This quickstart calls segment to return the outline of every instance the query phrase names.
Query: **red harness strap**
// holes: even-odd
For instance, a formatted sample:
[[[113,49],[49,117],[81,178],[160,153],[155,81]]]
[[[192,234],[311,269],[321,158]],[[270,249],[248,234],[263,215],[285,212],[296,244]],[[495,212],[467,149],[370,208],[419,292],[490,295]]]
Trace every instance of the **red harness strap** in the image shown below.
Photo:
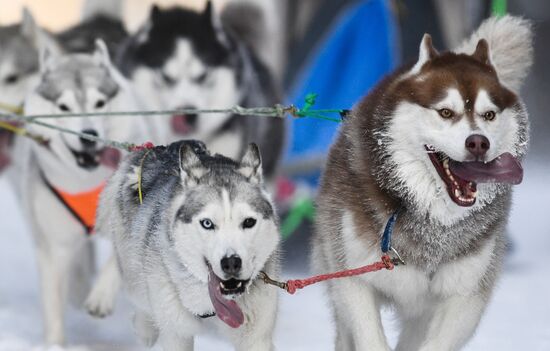
[[[63,191],[53,186],[42,173],[42,177],[45,183],[50,190],[74,217],[85,229],[87,235],[91,235],[93,233],[95,225],[95,218],[100,192],[105,188],[105,183],[103,183],[97,187],[87,191],[74,194]]]
[[[398,262],[397,260],[393,260],[387,255],[383,255],[379,261],[372,264],[353,269],[345,270],[342,271],[314,276],[306,279],[289,280],[286,282],[281,282],[273,280],[264,272],[260,272],[260,278],[267,284],[274,285],[285,290],[290,294],[294,294],[298,290],[311,285],[324,281],[338,278],[349,277],[386,269],[391,271]]]

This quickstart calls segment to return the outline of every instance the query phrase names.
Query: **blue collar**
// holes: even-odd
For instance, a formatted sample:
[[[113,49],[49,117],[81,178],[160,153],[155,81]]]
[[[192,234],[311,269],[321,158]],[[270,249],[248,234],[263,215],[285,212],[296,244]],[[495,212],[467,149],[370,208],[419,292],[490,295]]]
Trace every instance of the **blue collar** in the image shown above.
[[[388,220],[381,238],[381,251],[385,254],[389,252],[391,250],[395,252],[391,245],[391,239],[396,220],[402,209],[400,205],[393,213]]]

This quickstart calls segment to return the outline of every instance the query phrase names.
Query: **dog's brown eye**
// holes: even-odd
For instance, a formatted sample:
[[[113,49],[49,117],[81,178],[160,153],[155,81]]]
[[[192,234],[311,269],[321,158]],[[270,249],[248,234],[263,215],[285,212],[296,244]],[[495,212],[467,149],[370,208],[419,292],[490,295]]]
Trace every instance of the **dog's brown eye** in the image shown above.
[[[63,104],[60,104],[59,107],[60,110],[64,112],[69,112],[70,110],[70,109],[67,105]]]
[[[95,105],[96,110],[97,109],[101,108],[105,106],[105,101],[103,100],[98,100]]]
[[[497,114],[493,111],[488,111],[483,114],[483,118],[488,121],[491,121],[495,119],[496,115]]]
[[[439,115],[442,117],[446,119],[451,118],[454,116],[454,112],[452,110],[445,108],[438,110]]]
[[[248,229],[254,227],[257,221],[253,218],[246,218],[243,222],[242,227],[243,225],[243,229]]]

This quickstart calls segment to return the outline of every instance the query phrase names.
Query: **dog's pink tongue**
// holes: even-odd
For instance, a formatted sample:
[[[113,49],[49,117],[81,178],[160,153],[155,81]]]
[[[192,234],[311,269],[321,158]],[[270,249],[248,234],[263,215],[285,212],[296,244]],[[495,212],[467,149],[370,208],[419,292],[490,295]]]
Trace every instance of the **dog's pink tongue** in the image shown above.
[[[171,124],[173,131],[179,134],[184,135],[188,134],[191,130],[191,128],[187,122],[187,116],[185,115],[174,115],[171,120]]]
[[[209,295],[215,310],[217,317],[219,318],[228,325],[233,328],[237,328],[244,323],[244,316],[241,310],[235,301],[226,299],[222,295],[220,289],[220,284],[221,280],[210,270],[208,285]]]
[[[121,159],[121,152],[117,149],[109,147],[107,147],[101,151],[100,158],[100,163],[105,166],[114,169],[116,169]]]
[[[493,160],[489,162],[476,161],[472,162],[464,162],[450,161],[449,166],[452,173],[465,180],[480,183],[500,183],[517,184],[521,183],[523,176],[523,169],[519,161],[509,153],[504,153]]]

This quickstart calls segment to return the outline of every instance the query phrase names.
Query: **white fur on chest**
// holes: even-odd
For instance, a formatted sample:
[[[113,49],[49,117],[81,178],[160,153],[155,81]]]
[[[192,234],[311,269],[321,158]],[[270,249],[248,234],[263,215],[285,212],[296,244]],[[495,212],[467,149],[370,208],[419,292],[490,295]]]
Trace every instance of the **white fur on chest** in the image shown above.
[[[391,271],[384,270],[379,272],[365,274],[360,278],[375,288],[404,314],[411,316],[419,315],[427,306],[437,300],[453,296],[467,296],[476,292],[479,288],[479,284],[491,262],[495,242],[494,238],[487,241],[482,248],[472,254],[448,263],[441,264],[432,275],[411,265],[398,266]],[[379,246],[369,246],[358,238],[352,212],[346,211],[342,216],[342,234],[347,268],[354,268],[380,261],[381,253]],[[381,233],[384,228],[380,228]]]

